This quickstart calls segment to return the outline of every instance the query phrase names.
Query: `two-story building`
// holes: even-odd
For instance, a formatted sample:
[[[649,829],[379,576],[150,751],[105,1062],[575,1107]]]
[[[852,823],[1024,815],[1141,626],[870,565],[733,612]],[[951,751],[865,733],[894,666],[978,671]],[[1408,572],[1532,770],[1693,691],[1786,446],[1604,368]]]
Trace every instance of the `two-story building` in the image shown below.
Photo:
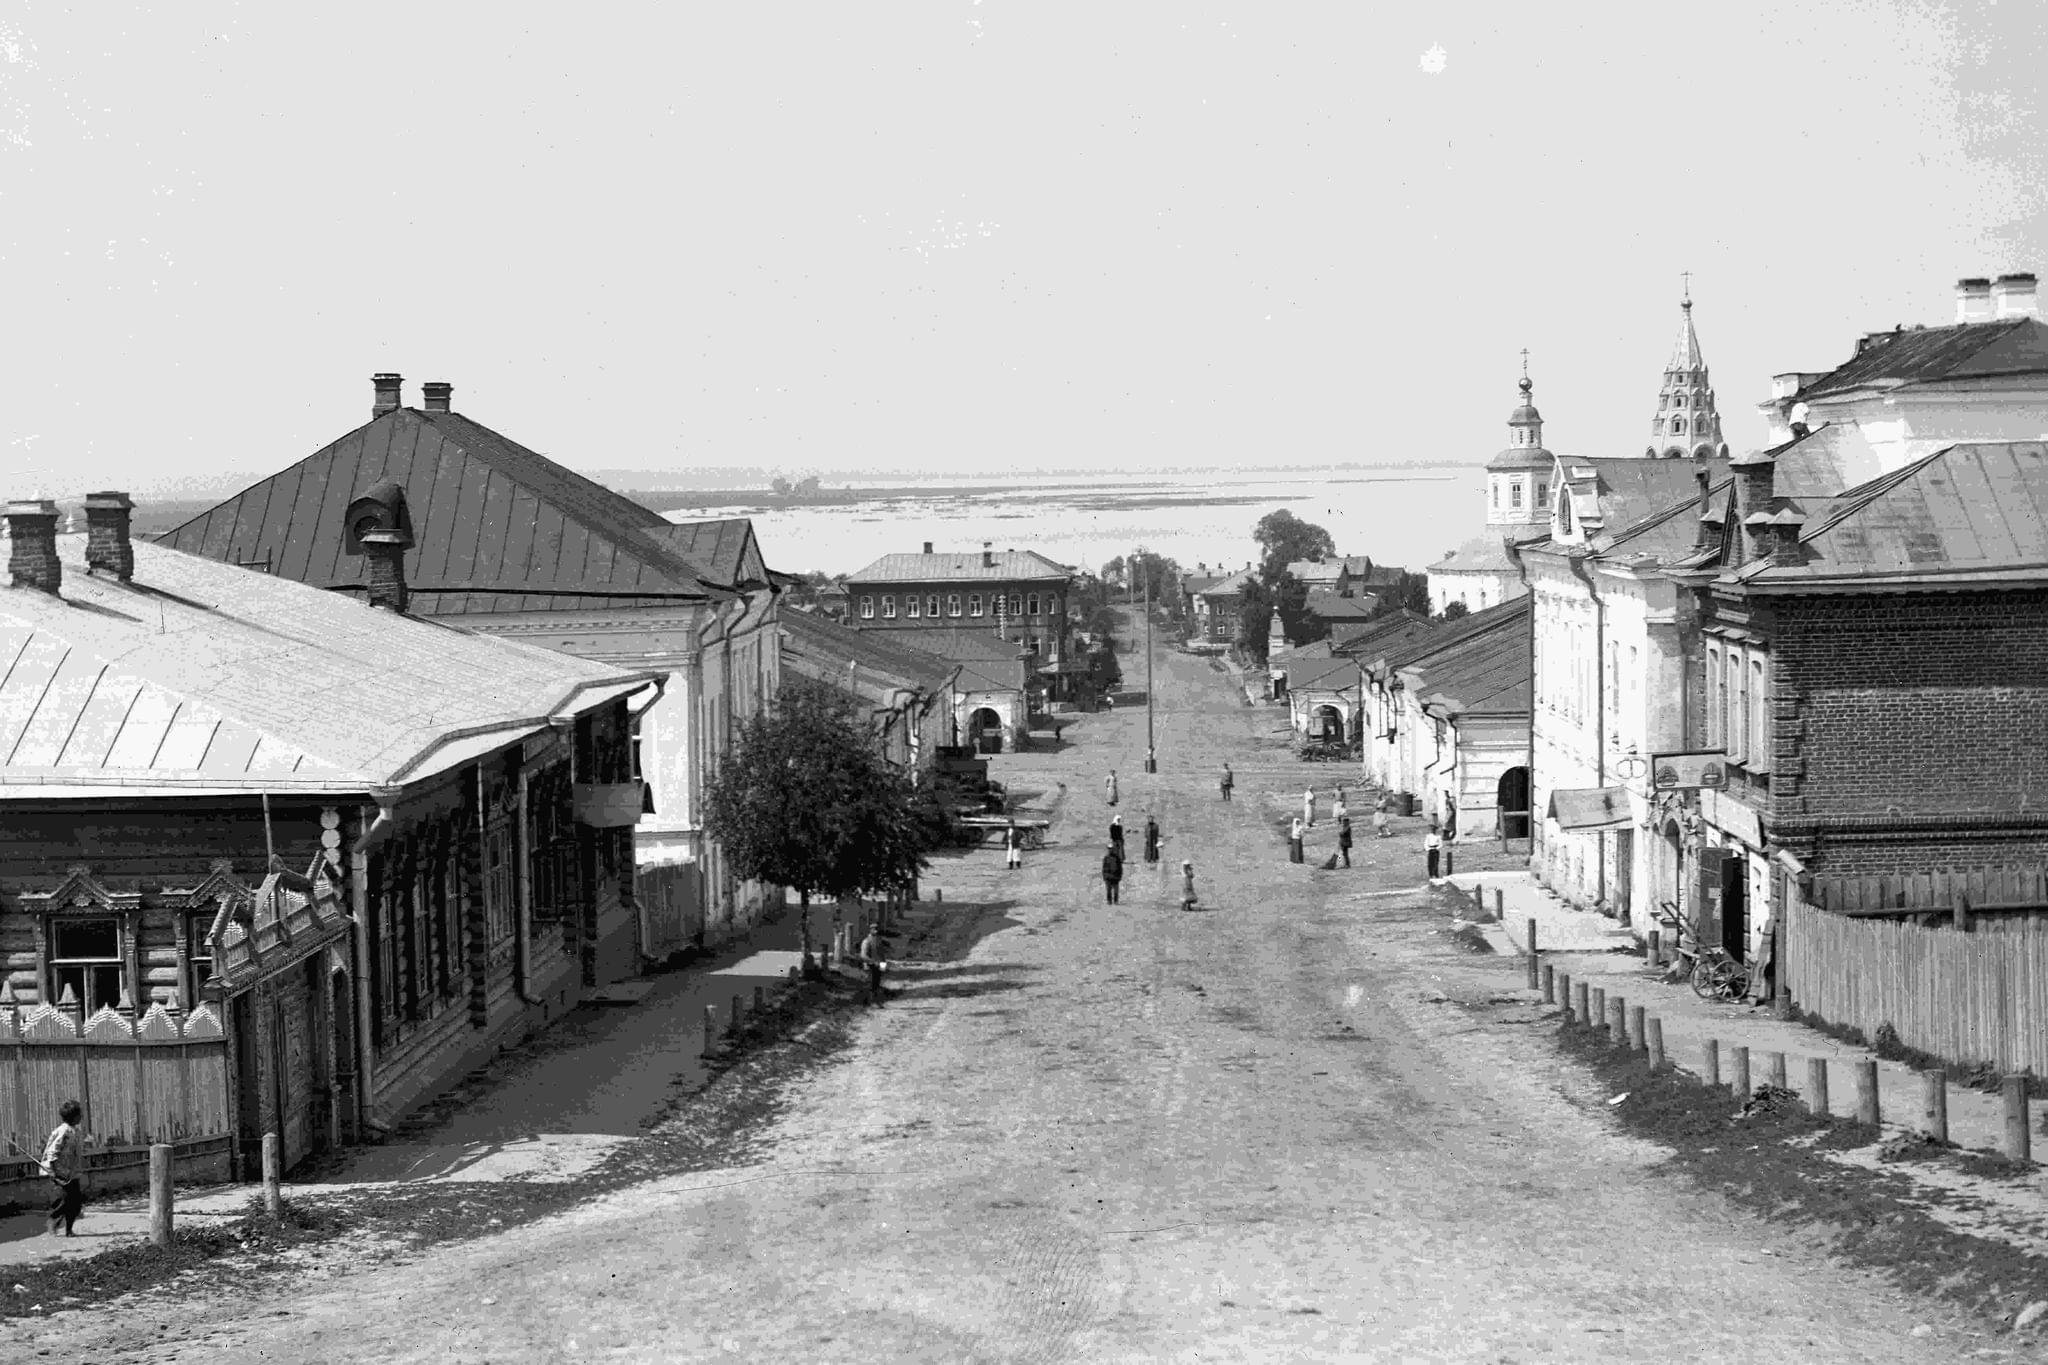
[[[1247,586],[1256,579],[1256,571],[1249,566],[1243,570],[1209,579],[1200,586],[1191,587],[1190,642],[1213,648],[1227,648],[1235,644],[1238,638],[1242,603]]]
[[[252,1164],[262,1133],[279,1132],[286,1162],[361,1133],[380,1131],[458,1074],[574,1007],[590,980],[602,933],[635,896],[630,842],[642,795],[631,775],[631,715],[660,693],[661,670],[628,671],[410,616],[382,590],[368,602],[131,538],[126,496],[93,494],[86,535],[58,534],[56,507],[36,499],[7,506],[9,585],[0,595],[0,847],[0,1033],[13,1069],[0,1079],[0,1130],[26,1148],[64,1097],[86,1105],[90,1165],[116,1180],[151,1142],[174,1143],[187,1176]],[[337,499],[327,514],[393,584],[406,535],[395,499]]]
[[[938,552],[927,541],[920,553],[886,555],[846,579],[851,608],[849,623],[863,630],[917,632],[934,641],[962,632],[987,634],[1017,645],[1030,660],[1029,679],[1054,699],[1065,699],[1065,661],[1071,657],[1071,630],[1066,609],[1074,571],[1035,552],[997,551],[986,542],[978,554]]]
[[[715,942],[742,930],[780,900],[779,890],[736,881],[702,826],[702,793],[710,772],[744,720],[773,704],[780,667],[776,587],[745,520],[727,520],[680,526],[452,409],[452,384],[427,383],[421,408],[403,406],[400,375],[374,375],[371,421],[163,535],[163,544],[358,598],[382,591],[341,523],[340,510],[375,484],[398,489],[406,517],[400,593],[405,611],[467,630],[520,639],[584,658],[666,671],[671,680],[661,701],[641,721],[635,747],[650,806],[634,844],[648,886],[627,937],[609,932],[598,969],[613,978],[695,942]]]

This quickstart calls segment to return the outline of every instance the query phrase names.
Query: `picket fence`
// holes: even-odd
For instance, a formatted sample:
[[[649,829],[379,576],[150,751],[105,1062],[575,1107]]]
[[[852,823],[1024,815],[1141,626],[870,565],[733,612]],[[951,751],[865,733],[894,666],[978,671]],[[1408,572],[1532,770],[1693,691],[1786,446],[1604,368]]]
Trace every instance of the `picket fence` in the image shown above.
[[[1882,876],[1821,876],[1814,879],[1813,899],[1826,910],[1845,913],[1894,908],[1923,907],[1930,911],[1948,910],[1963,896],[1973,908],[1995,909],[2025,907],[2048,908],[2048,869],[2037,864],[1965,869],[1937,869],[1923,873]]]
[[[2048,1077],[2048,920],[2026,913],[1987,915],[1963,932],[1951,926],[1923,926],[1898,918],[1843,915],[1797,899],[1786,910],[1783,966],[1785,983],[1799,1008],[1835,1024],[1853,1026],[1869,1037],[1888,1023],[1903,1043],[1954,1064],[1991,1063],[2001,1071],[2027,1070]]]
[[[226,1040],[217,1014],[206,1004],[181,1017],[154,1003],[139,1021],[106,1007],[80,1025],[69,1011],[42,1003],[24,1010],[0,1009],[0,1135],[9,1145],[0,1160],[38,1155],[63,1101],[76,1098],[86,1107],[87,1149],[191,1142],[228,1136],[231,1130],[228,1106]]]

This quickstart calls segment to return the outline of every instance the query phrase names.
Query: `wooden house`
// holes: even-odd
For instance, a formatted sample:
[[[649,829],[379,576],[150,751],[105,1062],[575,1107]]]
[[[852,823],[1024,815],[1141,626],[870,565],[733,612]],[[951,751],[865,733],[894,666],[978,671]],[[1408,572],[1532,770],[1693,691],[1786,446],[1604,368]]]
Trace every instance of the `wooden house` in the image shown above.
[[[634,898],[631,840],[642,798],[631,778],[632,709],[659,695],[662,670],[629,671],[467,631],[128,537],[128,499],[105,493],[89,499],[86,535],[57,535],[55,506],[35,500],[7,506],[10,584],[0,600],[0,1134],[25,1149],[41,1137],[63,1097],[82,1100],[96,1183],[137,1175],[148,1143],[176,1143],[186,1175],[250,1160],[263,1132],[279,1132],[287,1163],[358,1133],[379,1131],[458,1074],[572,1008],[590,980],[601,922]],[[349,510],[351,539],[402,585],[403,509],[360,499]]]

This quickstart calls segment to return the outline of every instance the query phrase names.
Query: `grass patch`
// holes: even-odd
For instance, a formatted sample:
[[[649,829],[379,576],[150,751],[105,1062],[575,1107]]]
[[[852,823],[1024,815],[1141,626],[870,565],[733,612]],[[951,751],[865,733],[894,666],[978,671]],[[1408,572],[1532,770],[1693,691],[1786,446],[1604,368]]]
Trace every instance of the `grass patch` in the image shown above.
[[[1834,1253],[1888,1277],[1899,1288],[1925,1294],[2003,1322],[2030,1301],[2048,1298],[2048,1260],[2001,1241],[1961,1233],[1923,1211],[1948,1197],[1913,1185],[1902,1174],[1846,1168],[1825,1158],[1826,1151],[1867,1147],[1878,1141],[1876,1130],[1849,1121],[1813,1117],[1797,1102],[1754,1106],[1747,1115],[1726,1088],[1705,1086],[1683,1072],[1652,1072],[1645,1057],[1609,1046],[1603,1034],[1574,1023],[1560,1029],[1562,1050],[1587,1066],[1612,1093],[1626,1095],[1619,1103],[1597,1106],[1630,1133],[1670,1149],[1663,1172],[1682,1177],[1773,1223],[1794,1222],[1820,1234]],[[1963,1165],[1970,1155],[1948,1152],[1927,1155]]]
[[[1819,1015],[1800,1010],[1794,1006],[1789,1017],[1833,1038],[1872,1051],[1877,1057],[1909,1066],[1916,1070],[1940,1070],[1952,1083],[1962,1087],[1992,1093],[2000,1091],[2006,1075],[1990,1061],[1971,1063],[1948,1062],[1935,1055],[1904,1044],[1890,1024],[1883,1024],[1872,1035],[1857,1027],[1831,1021]],[[2023,1070],[2009,1074],[2025,1077],[2029,1099],[2048,1098],[2048,1081]],[[2048,1130],[2048,1120],[2044,1120],[2044,1130]]]

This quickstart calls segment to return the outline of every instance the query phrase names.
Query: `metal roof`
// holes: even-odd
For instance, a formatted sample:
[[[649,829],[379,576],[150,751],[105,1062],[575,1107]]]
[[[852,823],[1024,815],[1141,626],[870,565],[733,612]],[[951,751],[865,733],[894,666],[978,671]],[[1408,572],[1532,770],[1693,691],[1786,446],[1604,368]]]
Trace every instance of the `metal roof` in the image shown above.
[[[846,579],[847,584],[885,584],[983,580],[994,581],[1067,580],[1074,571],[1037,553],[1007,550],[990,553],[991,563],[984,564],[981,551],[925,554],[913,553],[885,555]]]
[[[1516,570],[1515,563],[1506,552],[1506,536],[1496,534],[1474,537],[1448,553],[1439,561],[1428,566],[1427,572],[1434,573],[1458,572],[1512,572]]]
[[[364,562],[345,548],[344,514],[351,499],[382,478],[403,485],[415,542],[404,558],[414,614],[431,615],[583,610],[602,604],[657,605],[666,600],[703,600],[709,593],[691,562],[664,541],[670,525],[657,514],[461,415],[399,407],[159,537],[161,544],[324,588],[360,590],[365,582]]]
[[[663,524],[646,528],[647,534],[679,555],[695,568],[700,578],[727,588],[767,582],[769,573],[758,547],[750,519],[736,518]]]
[[[79,787],[168,794],[205,790],[359,792],[415,781],[545,728],[552,716],[577,714],[660,680],[660,672],[628,672],[526,644],[461,631],[367,606],[352,599],[145,542],[136,542],[134,580],[130,584],[87,574],[82,534],[57,537],[64,574],[61,597],[30,588],[0,588],[0,797],[47,796]]]
[[[1805,401],[1865,388],[1885,388],[2013,375],[2048,373],[2048,326],[2034,318],[2014,318],[1985,322],[1898,330],[1865,337],[1851,360],[1799,388],[1793,401]]]
[[[849,662],[901,680],[904,686],[930,691],[944,685],[957,669],[957,664],[910,645],[900,637],[911,633],[906,631],[858,630],[836,624],[812,612],[785,610],[777,618],[787,645],[799,652],[843,665]]]
[[[1355,660],[1342,657],[1316,658],[1305,659],[1289,656],[1283,662],[1288,691],[1314,690],[1355,691],[1361,683],[1361,673]]]
[[[1733,569],[1727,576],[1754,586],[1813,584],[1826,581],[1905,585],[2011,584],[2020,579],[2048,577],[2048,444],[2026,442],[1955,445],[1845,492],[1807,523],[1800,538],[1801,564],[1784,566],[1762,559]]]

